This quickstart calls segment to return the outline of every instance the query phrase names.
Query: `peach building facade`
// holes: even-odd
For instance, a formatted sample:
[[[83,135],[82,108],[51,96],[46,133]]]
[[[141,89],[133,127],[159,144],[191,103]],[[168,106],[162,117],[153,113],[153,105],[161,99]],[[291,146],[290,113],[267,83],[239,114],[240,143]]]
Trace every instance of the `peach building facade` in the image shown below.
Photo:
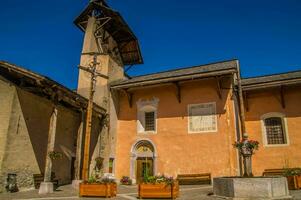
[[[236,137],[234,117],[234,104],[229,90],[223,91],[222,99],[218,98],[212,80],[202,80],[199,81],[182,84],[182,100],[180,104],[175,97],[173,86],[163,86],[135,91],[134,103],[132,108],[129,107],[126,97],[123,95],[120,101],[120,107],[119,120],[116,150],[116,176],[131,175],[132,178],[136,179],[137,171],[137,158],[135,154],[136,146],[140,141],[148,141],[153,147],[155,155],[149,157],[154,160],[154,173],[163,173],[174,176],[178,174],[206,173],[211,172],[214,176],[229,175],[237,175],[238,167],[236,153],[232,147],[232,144]],[[189,121],[188,110],[190,105],[202,104],[213,103],[216,105],[216,116],[217,128],[213,131],[198,132],[194,133],[189,132]],[[139,100],[150,104],[157,99],[156,116],[156,132],[143,132],[139,133],[137,126],[137,117]]]
[[[154,76],[161,76],[160,82],[166,82],[161,84],[148,83],[144,81],[140,82],[140,86],[135,86],[135,78],[113,85],[111,89],[119,91],[119,105],[115,162],[115,177],[129,176],[136,182],[142,181],[144,166],[148,165],[151,174],[166,174],[175,177],[179,174],[190,174],[209,173],[213,176],[234,176],[239,174],[239,161],[236,151],[232,145],[239,135],[239,128],[236,101],[238,96],[234,90],[238,61],[229,61],[191,68],[177,70],[172,73],[164,72]],[[154,112],[154,126],[152,130],[145,130],[147,127],[145,118],[148,112]],[[205,112],[198,118],[197,111],[192,109],[204,108]],[[146,77],[142,79],[151,81],[155,77]],[[176,77],[173,73],[189,75]],[[173,82],[168,80],[174,78]]]
[[[238,152],[233,147],[233,143],[241,138],[241,124],[239,119],[242,114],[239,109],[239,96],[235,88],[239,77],[232,73],[220,77],[219,82],[221,89],[219,94],[216,76],[208,76],[193,80],[183,80],[178,82],[179,92],[173,80],[160,84],[148,83],[148,76],[138,78],[145,80],[134,86],[135,77],[112,86],[120,91],[115,162],[115,177],[129,176],[135,181],[140,182],[143,172],[140,160],[144,160],[151,169],[151,174],[164,173],[175,177],[180,174],[188,174],[211,173],[212,177],[221,176],[231,176],[240,175],[242,164],[239,159]],[[260,176],[265,169],[291,167],[297,167],[301,166],[300,151],[301,140],[299,135],[301,126],[301,109],[297,102],[301,100],[300,85],[288,83],[281,75],[272,75],[262,78],[242,79],[242,86],[244,105],[246,131],[251,139],[259,141],[260,147],[253,158],[254,175]],[[189,108],[195,105],[205,105],[214,103],[216,111],[211,114],[216,118],[216,129],[212,130],[191,132],[190,127],[191,114]],[[155,124],[154,131],[144,131],[141,125],[141,112],[144,114],[150,111],[154,111]],[[277,125],[273,124],[272,129],[266,128],[265,119],[272,119],[276,120],[280,117],[283,141],[278,138],[269,138],[267,130],[273,134],[277,134]],[[234,65],[239,72],[238,61],[227,61],[220,64],[227,65]],[[159,81],[169,78],[164,73],[163,78]],[[295,78],[291,77],[288,81],[292,82]],[[297,72],[297,80],[301,73]],[[125,93],[121,88],[127,88]],[[146,147],[143,152],[140,147]],[[274,140],[275,144],[268,144]],[[200,118],[202,122],[205,118]]]
[[[301,106],[300,108],[301,92],[300,77],[301,71],[256,78],[246,79],[244,81],[243,87],[245,95],[246,118],[245,122],[247,131],[250,137],[260,142],[260,146],[259,151],[253,156],[253,167],[255,175],[261,175],[264,170],[265,169],[301,167],[301,156],[300,152],[301,142],[300,132],[301,128]],[[281,130],[283,134],[283,141],[269,142],[268,129],[264,121],[268,119],[279,119],[281,122]],[[278,144],[270,144],[272,143],[280,143]]]

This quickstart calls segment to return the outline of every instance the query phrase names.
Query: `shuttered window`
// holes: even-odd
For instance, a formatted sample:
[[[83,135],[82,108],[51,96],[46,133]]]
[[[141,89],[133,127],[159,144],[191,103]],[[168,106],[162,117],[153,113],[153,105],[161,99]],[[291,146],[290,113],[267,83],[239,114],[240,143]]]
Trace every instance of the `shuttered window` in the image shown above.
[[[266,131],[267,143],[268,144],[287,144],[284,132],[283,121],[282,123],[282,118],[278,117],[269,117],[271,118],[266,118],[264,121]]]
[[[145,112],[145,131],[155,131],[155,112]]]

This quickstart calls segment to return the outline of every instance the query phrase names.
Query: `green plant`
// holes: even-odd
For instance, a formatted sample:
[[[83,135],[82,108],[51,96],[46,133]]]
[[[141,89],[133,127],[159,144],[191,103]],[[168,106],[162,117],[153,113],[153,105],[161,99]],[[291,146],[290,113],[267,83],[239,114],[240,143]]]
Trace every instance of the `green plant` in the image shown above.
[[[61,152],[51,151],[48,153],[48,157],[49,156],[51,160],[55,160],[62,159],[63,155]]]
[[[242,139],[241,141],[237,141],[232,145],[236,148],[240,150],[242,150],[243,146],[244,147],[248,149],[253,151],[254,150],[258,150],[259,146],[259,142],[255,140]]]
[[[301,175],[301,168],[284,168],[284,176],[292,176]]]
[[[97,169],[101,169],[103,165],[103,160],[105,160],[101,157],[97,157],[96,159],[95,157],[95,166]]]
[[[93,176],[91,176],[89,177],[87,182],[91,184],[92,183],[96,183],[97,181],[97,179]]]

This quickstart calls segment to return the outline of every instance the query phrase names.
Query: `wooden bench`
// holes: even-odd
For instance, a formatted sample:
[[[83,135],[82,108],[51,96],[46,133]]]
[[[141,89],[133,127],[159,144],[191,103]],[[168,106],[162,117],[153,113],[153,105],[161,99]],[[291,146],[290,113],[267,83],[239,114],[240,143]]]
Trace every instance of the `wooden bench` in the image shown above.
[[[262,176],[266,177],[277,176],[284,176],[286,170],[298,170],[298,168],[285,168],[287,169],[281,168],[283,169],[265,169],[263,173],[262,172]]]
[[[265,169],[263,173],[262,172],[262,176],[266,177],[277,176],[284,176],[285,170],[286,169]]]
[[[41,182],[45,181],[44,180],[44,174],[33,174],[34,185],[35,189],[39,189]],[[55,179],[55,174],[53,171],[51,174],[51,182],[53,183],[54,187],[55,190],[58,186],[58,184],[59,180],[57,179]]]
[[[180,174],[177,176],[177,180],[178,180],[180,185],[196,185],[207,184],[211,184],[211,174],[209,173],[203,173],[201,174]]]

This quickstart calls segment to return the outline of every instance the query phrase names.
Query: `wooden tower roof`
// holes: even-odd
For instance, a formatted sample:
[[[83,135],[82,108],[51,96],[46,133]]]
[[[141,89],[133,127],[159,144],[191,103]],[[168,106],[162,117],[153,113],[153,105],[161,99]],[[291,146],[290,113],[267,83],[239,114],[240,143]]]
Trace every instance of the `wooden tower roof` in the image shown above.
[[[124,65],[142,64],[143,61],[138,41],[136,37],[128,25],[119,13],[110,8],[106,2],[102,0],[98,0],[94,1],[90,1],[88,5],[79,16],[75,19],[74,23],[83,31],[85,31],[87,24],[88,19],[92,14],[95,10],[99,13],[99,17],[104,18],[109,18],[110,20],[104,25],[104,29],[112,36],[117,43],[122,60]]]

